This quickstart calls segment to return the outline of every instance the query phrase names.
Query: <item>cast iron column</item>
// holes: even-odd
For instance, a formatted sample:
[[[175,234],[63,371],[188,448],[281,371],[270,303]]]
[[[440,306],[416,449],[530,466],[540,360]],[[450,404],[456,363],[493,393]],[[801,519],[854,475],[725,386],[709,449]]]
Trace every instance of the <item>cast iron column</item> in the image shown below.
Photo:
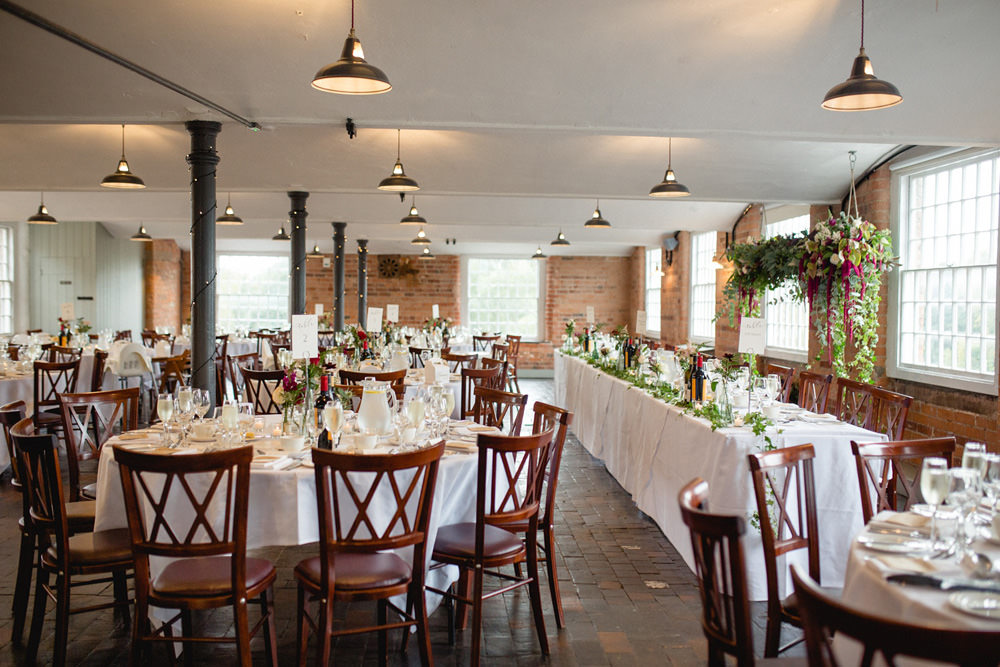
[[[334,263],[333,288],[334,330],[343,331],[345,324],[345,304],[344,300],[345,294],[345,260],[344,251],[346,222],[331,222],[334,229]]]
[[[368,255],[366,239],[358,239],[358,321],[363,329],[367,329],[367,257]]]
[[[191,137],[191,151],[186,157],[191,173],[192,224],[191,229],[192,248],[191,255],[191,383],[193,387],[207,390],[211,397],[211,404],[216,405],[215,321],[216,269],[215,263],[216,233],[215,229],[216,209],[216,165],[220,162],[215,146],[217,134],[221,131],[221,123],[212,121],[189,121],[184,124]]]
[[[310,193],[290,190],[287,194],[291,201],[291,210],[289,214],[291,225],[291,263],[292,267],[291,278],[292,314],[304,314],[306,303],[306,219],[307,215],[305,203]]]

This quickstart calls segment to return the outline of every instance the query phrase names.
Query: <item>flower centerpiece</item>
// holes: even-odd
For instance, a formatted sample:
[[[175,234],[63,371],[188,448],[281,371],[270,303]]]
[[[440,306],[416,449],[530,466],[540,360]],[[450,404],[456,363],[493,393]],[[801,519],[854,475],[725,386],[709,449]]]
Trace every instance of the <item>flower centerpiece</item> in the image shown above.
[[[324,370],[318,359],[294,361],[286,370],[284,376],[272,392],[272,400],[282,408],[282,431],[288,433],[294,423],[292,412],[298,407],[302,413],[300,421],[296,426],[301,434],[306,434],[309,408],[312,407],[312,398],[319,385],[319,377],[323,374]]]
[[[797,287],[798,270],[804,234],[790,234],[730,245],[726,252],[726,258],[734,267],[723,289],[723,297],[731,325],[737,325],[743,316],[759,316],[762,296],[768,290],[774,290],[787,284]],[[796,290],[792,297],[801,301],[801,294]]]
[[[574,335],[576,324],[574,318],[570,318],[566,320],[564,327],[563,344],[564,349],[572,349],[575,339]]]
[[[828,361],[838,376],[850,375],[861,381],[870,381],[874,368],[875,347],[878,339],[878,312],[882,274],[891,269],[894,263],[890,234],[857,215],[849,215],[842,211],[838,217],[830,213],[827,219],[817,223],[806,239],[798,270],[800,287],[808,302],[812,320],[817,325],[819,342],[826,351]],[[854,359],[848,364],[845,358],[847,345],[853,342],[855,351]]]

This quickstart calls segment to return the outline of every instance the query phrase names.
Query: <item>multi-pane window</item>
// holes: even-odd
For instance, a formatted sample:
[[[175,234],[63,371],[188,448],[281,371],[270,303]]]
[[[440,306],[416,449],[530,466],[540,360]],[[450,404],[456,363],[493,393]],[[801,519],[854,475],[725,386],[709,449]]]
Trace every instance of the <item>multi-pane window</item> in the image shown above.
[[[803,301],[793,300],[794,286],[783,286],[775,290],[767,290],[764,299],[764,315],[766,322],[766,343],[767,351],[770,355],[779,356],[784,352],[800,355],[808,353],[809,320],[808,315],[808,305]],[[766,238],[783,235],[807,232],[810,224],[808,213],[767,224],[764,228],[764,234]]]
[[[645,299],[646,329],[648,333],[658,333],[660,329],[660,314],[662,274],[661,267],[661,249],[657,248],[647,248],[645,258]]]
[[[472,331],[478,333],[484,331],[520,335],[528,339],[538,339],[541,290],[540,270],[544,263],[533,259],[468,258],[466,275],[467,283],[466,288],[467,322]]]
[[[1000,204],[1000,152],[966,154],[907,169],[898,180],[898,239],[900,258],[895,339],[895,371],[902,376],[930,375],[954,380],[996,386],[996,314],[998,215]]]
[[[13,233],[11,227],[0,226],[0,333],[13,333],[13,328]]]
[[[717,233],[713,231],[692,235],[691,262],[690,324],[690,335],[693,340],[700,342],[714,340],[715,334],[714,326],[716,286],[716,269],[712,261],[717,248]]]
[[[289,319],[289,256],[239,255],[218,255],[217,288],[217,324],[227,332],[237,328],[255,329],[287,326]]]

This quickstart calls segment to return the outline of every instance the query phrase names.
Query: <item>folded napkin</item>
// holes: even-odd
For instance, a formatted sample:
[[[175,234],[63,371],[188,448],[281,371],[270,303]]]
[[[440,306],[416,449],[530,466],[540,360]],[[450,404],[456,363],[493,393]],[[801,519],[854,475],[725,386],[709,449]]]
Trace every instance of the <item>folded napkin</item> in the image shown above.
[[[931,518],[911,512],[901,512],[895,513],[885,512],[879,514],[878,520],[887,523],[894,524],[911,528],[920,528],[929,525]]]
[[[865,558],[865,563],[883,575],[895,572],[900,572],[924,574],[929,574],[938,571],[937,565],[923,558],[900,555],[883,554],[876,556]]]
[[[150,433],[133,431],[124,433],[118,436],[118,441],[146,440],[150,440],[152,435],[148,434]]]
[[[263,468],[273,470],[281,470],[288,466],[299,462],[287,456],[266,455],[264,456],[258,456],[253,459],[252,465]]]
[[[498,428],[491,426],[474,425],[467,427],[467,431],[474,433],[492,433],[501,432]]]
[[[454,440],[448,440],[445,444],[446,449],[473,453],[478,452],[478,448],[476,444],[472,443]]]

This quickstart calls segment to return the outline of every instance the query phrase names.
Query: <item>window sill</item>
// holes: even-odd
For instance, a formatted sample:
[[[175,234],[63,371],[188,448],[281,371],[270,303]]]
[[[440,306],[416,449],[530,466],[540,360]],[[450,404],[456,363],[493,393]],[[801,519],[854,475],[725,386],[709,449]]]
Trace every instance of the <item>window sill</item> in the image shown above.
[[[887,375],[890,377],[928,385],[944,387],[992,396],[998,396],[998,388],[997,377],[963,377],[930,370],[893,366],[887,367]]]
[[[808,352],[793,350],[782,348],[769,348],[765,347],[765,351],[763,356],[780,361],[786,361],[796,363],[804,363],[808,361]]]

